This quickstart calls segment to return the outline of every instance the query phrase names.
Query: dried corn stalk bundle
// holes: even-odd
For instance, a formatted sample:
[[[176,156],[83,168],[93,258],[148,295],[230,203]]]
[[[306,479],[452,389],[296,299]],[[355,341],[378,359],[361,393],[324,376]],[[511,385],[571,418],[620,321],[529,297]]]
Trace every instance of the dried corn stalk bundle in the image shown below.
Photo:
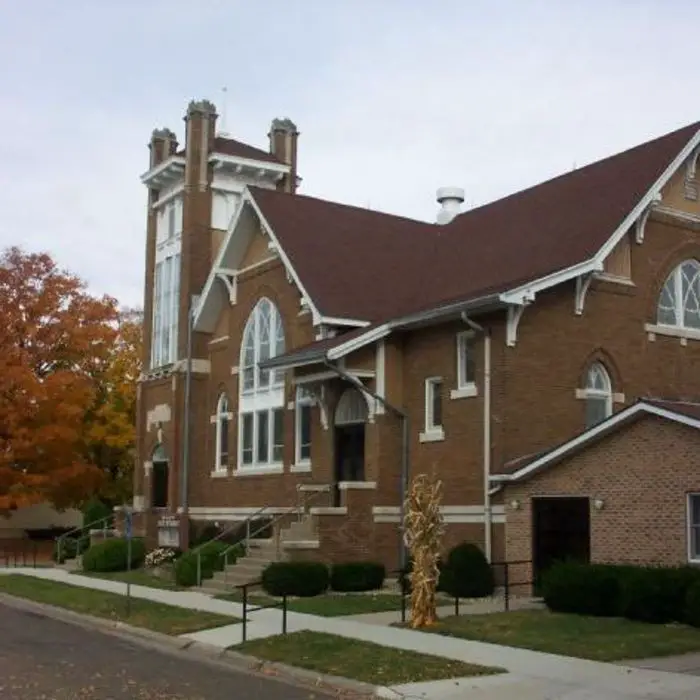
[[[435,597],[439,572],[438,567],[438,560],[444,528],[443,518],[440,509],[442,497],[442,482],[436,479],[435,475],[418,474],[413,481],[405,505],[405,541],[414,562],[410,576],[411,588],[411,626],[415,628],[424,627],[435,623],[437,619]]]

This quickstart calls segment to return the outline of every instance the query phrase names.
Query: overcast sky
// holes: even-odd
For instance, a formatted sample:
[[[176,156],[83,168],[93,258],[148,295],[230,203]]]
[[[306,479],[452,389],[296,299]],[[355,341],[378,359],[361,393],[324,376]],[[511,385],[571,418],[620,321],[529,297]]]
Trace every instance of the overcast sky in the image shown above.
[[[266,148],[269,122],[275,116],[290,116],[300,128],[299,161],[303,193],[429,220],[436,216],[435,189],[446,184],[465,187],[468,205],[480,204],[700,119],[699,50],[700,3],[695,0],[512,0],[508,2],[459,0],[103,0],[0,0],[0,244],[49,251],[59,263],[84,277],[95,292],[108,292],[126,304],[141,304],[145,232],[145,191],[138,178],[148,165],[147,141],[154,126],[168,126],[183,138],[183,115],[190,98],[210,98],[221,108],[223,86],[228,88],[226,129],[235,137]]]

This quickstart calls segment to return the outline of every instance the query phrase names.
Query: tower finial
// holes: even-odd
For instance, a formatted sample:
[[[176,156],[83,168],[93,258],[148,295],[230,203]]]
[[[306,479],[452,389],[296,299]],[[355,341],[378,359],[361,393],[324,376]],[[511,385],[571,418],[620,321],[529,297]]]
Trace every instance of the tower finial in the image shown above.
[[[226,137],[231,136],[227,131],[227,114],[228,110],[227,99],[227,86],[222,87],[222,88],[222,99],[221,116],[220,123],[221,127],[219,132],[221,136]]]

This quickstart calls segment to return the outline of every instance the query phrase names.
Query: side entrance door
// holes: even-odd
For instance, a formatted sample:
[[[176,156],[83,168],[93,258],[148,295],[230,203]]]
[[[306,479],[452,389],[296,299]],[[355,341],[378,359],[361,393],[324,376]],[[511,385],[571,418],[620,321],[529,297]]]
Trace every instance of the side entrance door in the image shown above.
[[[535,591],[539,593],[542,573],[557,561],[572,560],[586,563],[590,562],[590,512],[589,499],[585,497],[535,497],[532,503],[533,531],[533,570]]]

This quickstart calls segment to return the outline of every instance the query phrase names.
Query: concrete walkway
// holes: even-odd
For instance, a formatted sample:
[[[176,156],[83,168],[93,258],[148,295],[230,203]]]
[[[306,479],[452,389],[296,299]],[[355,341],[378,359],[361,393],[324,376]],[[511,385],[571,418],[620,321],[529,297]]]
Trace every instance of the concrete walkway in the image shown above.
[[[489,666],[505,667],[509,673],[496,678],[453,680],[427,684],[413,684],[392,689],[397,695],[387,697],[421,697],[448,700],[464,697],[468,689],[470,698],[489,700],[512,697],[516,692],[519,700],[586,700],[591,699],[612,700],[638,698],[657,700],[698,700],[700,696],[700,677],[651,669],[644,669],[597,662],[395,628],[347,619],[328,618],[289,612],[288,617],[288,631],[312,630],[376,643],[381,645]],[[237,616],[242,616],[242,605],[214,599],[202,593],[160,590],[141,586],[131,586],[132,596],[175,606]],[[16,573],[124,595],[127,587],[124,583],[71,574],[58,569],[8,569],[2,573]],[[249,617],[248,633],[249,639],[265,637],[281,633],[281,611],[273,609],[255,612]],[[241,642],[241,624],[236,624],[184,636],[225,649]]]

